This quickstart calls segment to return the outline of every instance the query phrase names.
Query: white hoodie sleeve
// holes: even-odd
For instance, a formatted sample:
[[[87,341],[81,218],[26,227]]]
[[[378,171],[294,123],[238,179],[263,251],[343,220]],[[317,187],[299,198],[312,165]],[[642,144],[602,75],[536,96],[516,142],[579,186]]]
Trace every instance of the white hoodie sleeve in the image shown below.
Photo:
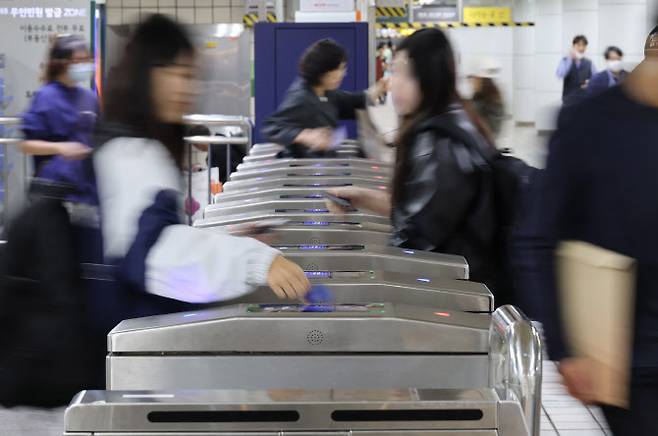
[[[171,217],[180,211],[166,210],[168,219],[158,223],[158,212],[148,214],[150,227],[140,226],[140,221],[153,206],[157,195],[163,191],[180,191],[180,175],[167,150],[159,142],[136,138],[115,138],[100,148],[94,159],[101,211],[105,252],[106,258],[119,262],[132,252],[127,270],[136,271],[131,277],[131,283],[139,283],[149,293],[192,303],[204,303],[235,298],[250,292],[256,286],[266,284],[270,267],[278,251],[254,239],[243,238],[172,223]],[[153,238],[143,237],[144,232],[152,231],[157,228]]]

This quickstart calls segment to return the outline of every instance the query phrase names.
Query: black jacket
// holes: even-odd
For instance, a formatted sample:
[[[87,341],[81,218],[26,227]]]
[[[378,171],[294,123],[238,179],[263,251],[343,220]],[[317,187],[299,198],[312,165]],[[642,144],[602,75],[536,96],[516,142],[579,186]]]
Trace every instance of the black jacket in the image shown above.
[[[403,186],[397,201],[393,206],[392,217],[393,232],[391,241],[394,246],[460,255],[464,256],[469,263],[472,279],[485,282],[493,288],[492,254],[496,227],[494,206],[492,174],[488,169],[487,160],[495,155],[495,149],[482,137],[461,108],[457,107],[441,117],[455,123],[472,135],[480,150],[474,150],[440,127],[436,118],[429,119],[419,124],[414,130],[408,151],[408,164],[404,172]]]
[[[287,91],[286,98],[275,113],[270,116],[264,123],[263,133],[270,141],[286,146],[285,157],[313,157],[317,154],[309,150],[306,146],[294,143],[294,139],[305,129],[327,127],[333,129],[337,127],[339,120],[356,119],[356,109],[363,109],[366,105],[366,96],[365,92],[353,93],[339,90],[327,92],[326,97],[322,99],[317,96],[309,85],[302,79],[298,77]]]
[[[527,297],[524,309],[529,316],[543,323],[550,358],[558,361],[571,353],[564,344],[555,272],[554,251],[561,240],[581,240],[637,259],[637,277],[633,367],[658,368],[658,207],[655,197],[658,190],[657,161],[658,109],[631,100],[619,85],[574,107],[563,109],[558,122],[558,128],[550,142],[546,168],[535,188],[533,206],[527,222],[517,240],[519,280]]]

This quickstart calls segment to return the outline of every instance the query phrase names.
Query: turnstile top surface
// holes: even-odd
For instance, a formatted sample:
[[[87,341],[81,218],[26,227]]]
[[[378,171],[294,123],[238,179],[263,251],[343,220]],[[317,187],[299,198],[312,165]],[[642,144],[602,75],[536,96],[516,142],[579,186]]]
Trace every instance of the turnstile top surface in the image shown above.
[[[274,232],[315,232],[328,232],[333,233],[350,232],[384,233],[387,235],[391,227],[382,225],[365,222],[350,221],[346,220],[342,221],[301,220],[291,220],[277,226]],[[224,232],[221,226],[197,226],[195,222],[195,226],[210,229],[217,228],[218,231]],[[388,236],[385,238],[388,240]]]
[[[306,273],[312,284],[322,284],[331,291],[333,302],[345,303],[385,302],[427,307],[443,308],[478,313],[491,313],[494,308],[494,296],[484,284],[463,280],[419,277],[410,273],[399,273],[384,271],[307,271]],[[268,287],[260,287],[254,292],[233,300],[231,304],[280,302]]]
[[[494,429],[498,427],[498,397],[494,390],[485,388],[476,390],[424,389],[338,390],[299,390],[277,389],[268,390],[146,391],[83,391],[74,398],[65,413],[65,432],[145,432],[156,430],[180,431],[229,430],[244,432],[276,430],[326,432],[341,430],[366,430],[374,432],[395,429]]]
[[[294,202],[321,202],[325,204],[326,195],[320,190],[312,190],[312,192],[304,193],[298,193],[294,192],[286,193],[282,192],[271,195],[258,193],[248,196],[233,198],[233,194],[229,195],[219,194],[219,202],[206,206],[205,212],[228,207],[249,205],[267,202],[289,201]]]
[[[488,352],[489,315],[385,303],[320,305],[285,304],[251,304],[199,311],[154,316],[123,321],[108,334],[108,352],[115,353],[316,353],[460,353],[484,354]]]
[[[361,175],[372,176],[377,176],[387,178],[391,176],[389,167],[375,167],[335,166],[325,166],[321,167],[315,166],[302,166],[300,167],[269,167],[250,170],[243,170],[233,172],[230,177],[230,181],[240,180],[263,177],[298,177],[301,175],[309,175],[313,176],[322,175],[332,175],[349,177]]]
[[[223,192],[217,195],[218,202],[225,202],[243,200],[247,199],[250,200],[260,197],[265,197],[283,195],[311,195],[320,193],[338,187],[346,186],[345,182],[338,184],[320,184],[320,186],[302,187],[269,187],[267,188],[257,187],[242,191],[230,192]],[[389,189],[385,186],[382,185],[376,189],[385,190]]]
[[[277,219],[285,219],[298,222],[338,222],[342,223],[347,222],[368,222],[385,226],[384,230],[390,230],[389,218],[380,215],[358,212],[342,214],[327,213],[325,209],[312,210],[300,209],[296,211],[292,209],[278,211],[274,210],[268,211],[253,211],[223,216],[217,216],[197,220],[194,224],[195,227],[210,227],[262,220]]]
[[[269,187],[292,188],[319,188],[326,187],[333,188],[337,187],[358,186],[367,187],[375,189],[387,189],[388,179],[381,179],[361,177],[347,177],[341,176],[337,177],[323,176],[304,176],[291,178],[287,177],[269,178],[264,178],[261,180],[251,179],[236,181],[230,181],[225,183],[223,187],[225,193],[242,192],[258,192]]]
[[[270,167],[298,167],[315,166],[319,167],[328,166],[342,166],[369,167],[374,169],[387,168],[392,168],[391,164],[385,162],[367,159],[359,158],[340,159],[340,158],[323,158],[319,159],[274,159],[263,162],[244,162],[238,165],[237,171],[248,170]]]

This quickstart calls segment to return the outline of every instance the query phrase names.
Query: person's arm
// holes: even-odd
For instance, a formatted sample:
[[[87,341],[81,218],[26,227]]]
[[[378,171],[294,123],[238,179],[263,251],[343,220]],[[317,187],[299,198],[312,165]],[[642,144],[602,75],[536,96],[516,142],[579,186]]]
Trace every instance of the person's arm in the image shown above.
[[[396,228],[391,239],[399,246],[431,251],[443,245],[454,233],[458,226],[462,224],[478,190],[476,170],[466,171],[459,166],[456,159],[456,154],[465,152],[465,148],[455,148],[451,139],[439,137],[435,134],[427,133],[420,137],[414,151],[417,155],[404,177],[405,191],[412,197],[402,204],[393,205],[396,209],[393,213],[396,218]]]
[[[43,156],[56,155],[60,155],[68,159],[81,159],[87,157],[91,152],[92,149],[83,144],[74,142],[54,142],[39,140],[26,140],[19,143],[22,152],[28,155]]]
[[[343,120],[350,120],[356,118],[356,110],[365,109],[368,102],[375,102],[381,97],[385,95],[388,88],[388,81],[384,79],[380,80],[364,92],[350,92],[339,90],[327,92],[327,97],[331,103],[337,107],[339,114],[339,118]]]
[[[391,196],[389,192],[385,190],[380,190],[357,187],[334,188],[328,191],[330,194],[349,201],[353,207],[360,210],[363,209],[371,211],[382,216],[390,216],[391,212]],[[333,213],[344,213],[345,211],[338,205],[327,199],[328,206]]]
[[[329,100],[338,110],[339,119],[344,120],[352,120],[356,118],[356,110],[365,108],[367,103],[367,92],[350,92],[339,90],[327,92],[327,97]]]
[[[84,158],[91,152],[88,146],[74,142],[58,142],[50,141],[49,138],[63,136],[63,132],[58,131],[63,125],[60,118],[62,114],[57,111],[53,104],[56,96],[47,90],[38,92],[32,101],[30,107],[22,116],[22,122],[21,126],[25,139],[18,144],[24,154],[40,156],[60,155],[70,159]]]
[[[563,79],[567,76],[572,67],[573,63],[573,60],[569,57],[563,57],[558,66],[556,74],[558,78]]]
[[[308,288],[308,283],[301,268],[282,258],[278,251],[253,239],[236,237],[186,226],[180,223],[178,181],[178,174],[166,150],[140,139],[117,138],[102,146],[94,158],[102,217],[105,254],[108,259],[120,259],[119,276],[122,281],[152,294],[193,303],[204,303],[235,298],[250,292],[254,287],[269,284],[278,295],[284,294],[294,298],[303,295]],[[141,146],[139,154],[134,150]]]

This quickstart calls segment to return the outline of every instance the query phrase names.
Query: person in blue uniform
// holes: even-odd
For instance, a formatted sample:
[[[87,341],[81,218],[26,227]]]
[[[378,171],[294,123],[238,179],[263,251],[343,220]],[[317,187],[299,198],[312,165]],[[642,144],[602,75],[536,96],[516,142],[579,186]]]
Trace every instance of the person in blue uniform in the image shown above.
[[[310,157],[328,157],[332,155],[331,149],[335,142],[334,131],[338,125],[339,120],[350,120],[356,118],[356,110],[365,108],[368,99],[374,102],[386,93],[386,83],[383,79],[366,92],[348,92],[339,90],[346,73],[347,65],[347,54],[345,49],[332,40],[326,39],[317,42],[306,50],[299,63],[299,76],[288,89],[285,99],[276,112],[264,122],[263,134],[271,141],[286,147],[280,156],[297,158]]]
[[[578,35],[573,40],[572,48],[568,56],[562,58],[557,70],[557,76],[563,80],[563,103],[566,105],[577,103],[586,95],[585,90],[591,77],[596,73],[596,69],[592,61],[586,57],[586,52],[588,45],[588,39],[583,35]]]
[[[56,38],[50,50],[45,70],[44,84],[37,92],[29,108],[22,116],[22,128],[25,139],[21,144],[23,152],[33,156],[35,176],[49,180],[74,184],[78,190],[77,199],[86,202],[93,202],[95,197],[93,179],[89,165],[82,161],[90,155],[91,138],[99,113],[99,105],[96,95],[84,86],[88,84],[94,74],[94,66],[90,61],[89,51],[83,38],[76,35],[64,35]]]
[[[591,78],[587,88],[588,94],[593,95],[601,93],[609,88],[617,85],[624,81],[628,74],[623,67],[623,53],[621,49],[615,46],[611,46],[606,49],[604,56],[606,60],[606,64],[607,68],[603,71],[596,74]]]

